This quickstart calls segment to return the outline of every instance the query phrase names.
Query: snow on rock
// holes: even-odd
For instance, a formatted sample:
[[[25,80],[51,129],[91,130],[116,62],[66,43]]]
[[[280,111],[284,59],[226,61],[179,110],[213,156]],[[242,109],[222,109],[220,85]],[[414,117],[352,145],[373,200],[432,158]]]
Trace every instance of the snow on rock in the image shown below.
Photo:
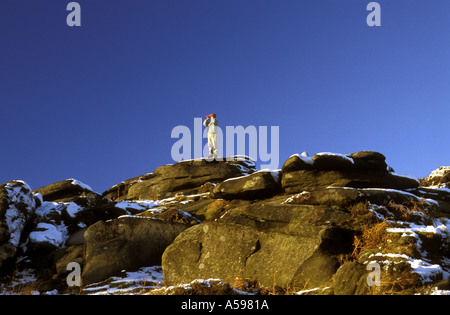
[[[150,267],[143,267],[136,271],[130,272],[123,271],[121,276],[113,276],[104,281],[84,286],[82,293],[88,295],[126,295],[143,293],[151,289],[153,289],[163,284],[162,266],[152,266]]]
[[[29,241],[34,244],[41,243],[47,243],[52,245],[58,248],[62,246],[65,242],[67,238],[67,227],[63,225],[57,225],[41,222],[43,223],[38,223],[36,228],[30,233],[29,237]]]
[[[40,206],[36,208],[35,226],[32,230],[25,245],[35,249],[41,246],[59,248],[63,247],[71,234],[94,223],[99,220],[107,220],[116,218],[122,215],[127,215],[136,214],[153,208],[162,204],[164,200],[156,201],[150,200],[128,201],[113,202],[102,199],[92,199],[88,197],[80,197],[75,201],[66,202],[60,201],[43,201]],[[83,189],[87,187],[80,184]],[[77,181],[73,181],[77,184]]]
[[[67,207],[66,210],[70,217],[75,218],[76,214],[82,210],[83,208],[77,204],[73,202],[70,202]]]
[[[61,203],[44,201],[41,206],[36,209],[36,217],[35,221],[37,225],[32,231],[29,236],[26,245],[34,247],[45,244],[59,248],[64,244],[68,236],[68,230],[62,218],[62,213],[70,207],[71,208],[70,213],[73,215],[80,208],[74,203]]]
[[[21,185],[16,185],[13,183],[7,183],[5,187],[7,194],[6,198],[8,199],[9,203],[8,207],[4,215],[4,219],[6,224],[9,229],[10,233],[10,242],[16,247],[19,243],[20,235],[25,223],[26,223],[27,216],[31,213],[35,206],[35,202],[33,196],[29,194],[31,190],[27,184],[23,182],[16,181],[15,183],[23,184]],[[25,205],[26,209],[19,209]]]
[[[253,295],[256,293],[240,290],[231,285],[230,283],[226,282],[219,278],[210,278],[206,279],[195,279],[189,283],[185,283],[176,285],[157,288],[143,294],[150,295],[190,295],[211,294],[234,295]]]
[[[6,259],[12,258],[16,253],[22,233],[25,227],[35,210],[36,202],[31,189],[24,181],[11,181],[0,186],[0,268]]]
[[[43,219],[53,220],[57,217],[61,216],[61,210],[65,208],[65,204],[63,203],[51,202],[45,201],[36,209],[35,213],[37,217],[38,220]]]
[[[18,292],[17,288],[22,285],[26,286],[31,287],[36,283],[36,275],[34,269],[24,269],[26,270],[16,271],[10,282],[6,283],[0,283],[0,295],[20,295],[21,293],[20,291]],[[33,295],[40,295],[40,291],[32,290],[27,292],[28,294]]]
[[[85,195],[95,193],[91,187],[75,179],[67,179],[62,181],[53,183],[43,187],[34,190],[35,193],[40,193],[44,201],[68,202],[73,201],[80,197],[81,195]]]
[[[272,176],[274,178],[275,182],[280,182],[281,180],[281,169],[276,170],[264,169],[260,171],[266,172],[269,172]]]
[[[148,210],[154,208],[152,207],[160,206],[163,201],[161,200],[153,201],[155,200],[139,200],[135,201],[120,201],[115,204],[115,207],[118,208],[125,210],[129,210],[132,209],[136,211],[143,211]]]
[[[313,158],[308,156],[306,152],[303,152],[303,153],[299,155],[298,153],[291,155],[290,158],[295,157],[297,157],[303,161],[308,164],[313,165]]]
[[[407,244],[414,245],[416,253],[409,256],[403,253],[399,253],[400,249],[395,250],[392,241],[390,246],[393,247],[389,253],[383,252],[379,252],[369,255],[369,260],[374,258],[383,259],[384,266],[394,265],[402,262],[409,264],[411,272],[418,275],[423,284],[429,283],[439,279],[450,280],[450,260],[440,255],[429,255],[429,251],[445,251],[445,247],[449,246],[448,241],[450,238],[450,220],[446,218],[433,218],[427,214],[428,209],[424,208],[421,212],[417,211],[412,211],[409,213],[417,215],[415,221],[411,222],[404,220],[394,219],[395,215],[389,211],[383,206],[372,205],[371,212],[375,214],[379,220],[387,221],[388,225],[386,232],[393,236],[398,235],[406,241],[396,241],[400,244]],[[428,240],[426,245],[422,240],[424,237]],[[432,240],[434,240],[434,245],[430,245]]]
[[[402,233],[402,236],[415,236],[419,233],[428,233],[439,234],[445,237],[450,237],[450,231],[449,233],[450,224],[450,220],[447,219],[443,219],[443,222],[438,220],[434,221],[434,225],[420,225],[413,223],[403,223],[403,225],[407,225],[407,227],[388,228],[386,232],[395,233]]]
[[[381,253],[377,253],[369,257],[371,258],[380,257],[385,259],[383,262],[384,265],[399,264],[397,263],[405,262],[410,265],[411,271],[419,275],[423,283],[431,282],[437,278],[445,276],[448,278],[448,273],[443,271],[442,267],[438,264],[432,264],[425,261],[421,259],[416,259],[411,257],[404,254],[393,254],[389,253],[385,254]],[[374,260],[373,262],[378,262]]]
[[[376,181],[377,177],[385,177],[389,180],[396,177],[418,180],[410,176],[397,174],[387,169],[382,155],[368,152],[347,155],[329,152],[322,152],[310,157],[306,154],[293,154],[281,170],[263,170],[255,171],[256,163],[248,157],[233,157],[241,163],[232,164],[241,172],[232,172],[238,177],[226,177],[210,185],[217,187],[242,183],[231,200],[242,198],[241,192],[253,184],[251,179],[262,177],[276,183],[275,188],[263,187],[264,194],[256,198],[273,198],[267,193],[279,188],[283,179],[289,179],[289,175],[300,177],[309,174],[324,174],[338,169],[339,173],[376,174],[367,178],[381,184],[356,188],[334,186],[345,186],[347,182],[336,184],[324,180],[324,185],[300,190],[298,194],[279,199],[285,210],[302,210],[315,207],[311,195],[315,190],[331,194],[340,189],[357,190],[356,199],[379,194],[393,200],[395,196],[402,196],[396,204],[380,203],[366,199],[370,207],[369,212],[373,213],[379,222],[386,221],[384,233],[388,235],[386,244],[364,250],[359,258],[358,263],[379,262],[382,266],[383,276],[387,276],[387,281],[394,279],[398,270],[412,274],[424,285],[450,279],[450,260],[447,255],[450,245],[450,220],[433,214],[441,205],[434,196],[443,197],[440,190],[450,191],[449,179],[450,167],[441,167],[428,175],[426,187],[387,185]],[[84,241],[84,227],[89,227],[99,221],[109,222],[118,218],[125,220],[138,218],[146,222],[157,219],[164,220],[175,212],[190,222],[201,223],[194,215],[211,204],[209,199],[215,197],[212,192],[184,196],[175,190],[164,196],[169,197],[161,200],[147,200],[138,195],[140,200],[118,199],[118,195],[127,199],[127,193],[120,191],[117,185],[111,194],[114,198],[94,193],[91,187],[75,179],[69,179],[37,189],[34,193],[24,181],[12,181],[0,186],[0,269],[6,259],[15,258],[17,262],[27,262],[25,268],[42,268],[36,263],[43,254],[57,250],[62,253],[69,248],[83,247],[66,241],[80,232]],[[131,271],[125,266],[123,271],[101,282],[83,286],[81,294],[136,294],[160,286],[163,281],[161,265]],[[223,286],[226,293],[245,294],[227,286],[219,279],[197,280],[160,293],[165,294],[179,290],[190,293],[216,286]],[[155,175],[151,174],[129,181],[134,184],[141,184],[158,176],[166,178],[172,170]],[[296,292],[298,294],[309,294],[330,288],[319,287]],[[56,290],[42,291],[41,294],[65,294]],[[424,207],[418,210],[410,206],[415,203]],[[442,290],[434,289],[433,294],[444,294]],[[317,177],[310,176],[312,182],[319,181]],[[275,205],[275,200],[268,200],[268,205]],[[193,204],[185,207],[191,212],[182,211],[187,203]],[[23,235],[25,226],[30,235]],[[248,199],[253,202],[256,196],[252,195]],[[29,283],[37,280],[30,276]],[[360,218],[355,216],[355,225]],[[384,186],[393,188],[371,188]],[[230,206],[229,214],[235,209]],[[318,210],[327,209],[321,205]],[[40,269],[31,273],[37,275]],[[191,163],[199,168],[204,166]],[[0,283],[0,295],[3,288]],[[327,219],[326,224],[332,222]]]
[[[445,188],[449,189],[450,187],[450,166],[440,166],[439,168],[433,171],[425,178],[424,179],[425,184],[426,182],[426,187],[434,188],[438,189]]]
[[[409,262],[411,266],[412,272],[419,274],[419,275],[424,283],[431,282],[435,279],[439,277],[443,277],[444,276],[444,272],[442,268],[439,264],[431,264],[424,261],[420,259],[409,259]],[[445,275],[446,278],[448,278],[448,275]]]
[[[78,186],[82,188],[84,190],[94,191],[93,190],[90,186],[89,186],[75,179],[71,179],[73,178],[69,179],[67,179],[72,181],[72,185]]]
[[[100,205],[86,198],[75,202],[60,202],[44,201],[36,210],[35,226],[30,234],[26,245],[36,248],[42,245],[48,246],[52,246],[56,248],[61,248],[72,233],[93,223],[100,219],[107,219],[114,218],[120,215],[140,212],[156,206],[153,201],[149,201],[133,202],[123,201],[116,204],[112,203],[105,209],[105,204],[101,204],[100,210],[96,207]]]

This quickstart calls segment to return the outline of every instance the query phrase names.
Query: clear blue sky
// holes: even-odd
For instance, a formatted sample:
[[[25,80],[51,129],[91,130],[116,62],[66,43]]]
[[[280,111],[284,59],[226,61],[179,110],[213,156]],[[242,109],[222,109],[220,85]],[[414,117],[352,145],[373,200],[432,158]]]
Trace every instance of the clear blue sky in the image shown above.
[[[66,23],[68,0],[0,0],[0,130],[1,136],[0,183],[21,178],[34,189],[67,178],[76,178],[100,193],[122,180],[151,172],[158,166],[171,163],[172,129],[179,124],[193,128],[193,119],[215,112],[222,126],[280,126],[280,166],[292,154],[307,151],[311,154],[325,151],[348,153],[364,150],[374,150],[386,154],[388,163],[398,172],[423,177],[441,165],[450,165],[450,0],[413,0],[377,1],[381,6],[381,27],[369,27],[366,23],[368,0],[113,0],[80,0],[82,27],[69,27]]]

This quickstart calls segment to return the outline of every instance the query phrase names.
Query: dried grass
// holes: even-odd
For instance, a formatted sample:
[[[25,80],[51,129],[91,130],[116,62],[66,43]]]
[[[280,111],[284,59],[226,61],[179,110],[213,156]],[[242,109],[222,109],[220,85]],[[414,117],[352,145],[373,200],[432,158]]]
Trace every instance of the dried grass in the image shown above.
[[[388,235],[386,231],[387,223],[385,220],[372,226],[364,226],[361,236],[355,235],[353,245],[354,249],[352,255],[355,259],[359,259],[362,252],[368,249],[377,248],[382,247],[383,251],[388,250],[389,245],[387,241],[388,239]]]

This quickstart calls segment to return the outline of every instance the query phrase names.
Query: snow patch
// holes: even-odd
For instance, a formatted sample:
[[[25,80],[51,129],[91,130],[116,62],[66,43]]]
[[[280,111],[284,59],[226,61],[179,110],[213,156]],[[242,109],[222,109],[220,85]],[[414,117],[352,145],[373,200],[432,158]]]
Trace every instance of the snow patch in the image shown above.
[[[161,205],[161,200],[155,200],[157,201],[151,200],[140,200],[138,201],[120,201],[114,205],[116,206],[114,207],[119,208],[128,211],[128,209],[132,209],[138,211],[143,211],[148,210]]]
[[[89,186],[75,179],[71,178],[66,180],[70,180],[72,181],[72,185],[78,186],[85,190],[88,190],[93,192],[93,189]]]
[[[56,226],[52,224],[42,222],[38,223],[36,229],[30,233],[29,238],[30,242],[35,243],[48,243],[53,245],[58,248],[62,246],[65,242],[68,236],[67,227],[63,225]]]
[[[19,244],[21,234],[25,224],[27,220],[27,212],[31,214],[35,207],[35,201],[34,197],[31,193],[31,188],[25,182],[21,181],[13,181],[16,183],[20,183],[21,185],[14,186],[12,183],[6,183],[5,188],[6,193],[9,206],[6,210],[4,215],[4,219],[7,227],[9,231],[10,237],[9,241],[16,249]],[[20,210],[16,207],[19,205],[26,205],[26,210]]]
[[[388,254],[381,253],[377,253],[369,256],[369,258],[374,257],[385,257],[389,258],[400,259],[400,262],[405,262],[409,264],[412,272],[417,273],[420,277],[423,283],[431,282],[435,279],[440,276],[447,276],[448,278],[448,273],[444,272],[441,266],[437,264],[431,264],[421,259],[416,259],[408,256],[404,254],[398,254],[386,253]],[[392,264],[399,263],[399,261],[386,260],[382,262],[387,265]]]
[[[291,155],[290,157],[296,156],[302,160],[306,163],[312,165],[313,165],[313,161],[312,157],[307,156],[302,153],[300,156],[297,152],[296,154]]]
[[[122,276],[116,276],[109,278],[105,281],[88,285],[83,288],[83,293],[89,295],[127,295],[146,292],[145,291],[162,285],[163,281],[162,266],[153,266],[149,267],[142,267],[136,271],[130,272],[121,271],[125,274]]]
[[[66,209],[66,211],[69,215],[70,217],[75,218],[76,214],[80,211],[84,209],[75,203],[74,202],[70,202]]]

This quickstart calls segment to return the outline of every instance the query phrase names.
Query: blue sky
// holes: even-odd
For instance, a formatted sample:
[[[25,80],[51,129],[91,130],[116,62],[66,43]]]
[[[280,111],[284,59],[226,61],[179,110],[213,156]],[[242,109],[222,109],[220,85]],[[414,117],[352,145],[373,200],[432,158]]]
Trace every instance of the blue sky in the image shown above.
[[[100,192],[125,179],[151,172],[158,166],[171,163],[172,129],[179,124],[193,128],[194,118],[215,112],[222,126],[279,126],[280,166],[292,154],[306,151],[312,154],[325,151],[348,153],[364,150],[378,151],[386,155],[387,161],[397,172],[423,177],[442,165],[449,165],[450,101],[450,0],[414,0],[378,1],[381,7],[381,27],[369,27],[366,23],[368,0],[158,0],[78,1],[81,7],[81,27],[69,27],[66,23],[68,1],[0,0],[0,130],[1,134],[0,183],[20,178],[35,188],[68,178],[76,178]]]

